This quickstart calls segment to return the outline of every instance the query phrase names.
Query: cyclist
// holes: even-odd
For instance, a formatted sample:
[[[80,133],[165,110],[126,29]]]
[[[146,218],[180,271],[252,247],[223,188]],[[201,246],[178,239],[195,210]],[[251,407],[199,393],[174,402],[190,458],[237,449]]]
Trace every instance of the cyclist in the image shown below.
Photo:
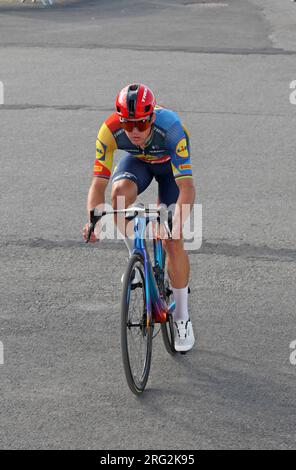
[[[154,177],[158,184],[158,202],[168,205],[176,204],[173,219],[173,240],[162,240],[167,256],[168,273],[176,304],[174,313],[175,347],[176,351],[189,351],[193,346],[195,341],[193,329],[188,310],[189,259],[183,245],[182,234],[182,224],[186,216],[184,204],[191,208],[195,198],[195,191],[190,160],[189,134],[176,113],[171,110],[157,106],[153,92],[145,84],[130,84],[121,90],[116,97],[116,112],[107,118],[99,130],[96,143],[96,158],[94,164],[93,179],[89,190],[87,202],[87,211],[105,202],[105,191],[111,175],[114,150],[119,149],[126,152],[121,158],[112,175],[112,207],[118,209],[118,196],[124,196],[125,208],[133,204],[139,194],[146,190]],[[133,242],[124,229],[120,229],[125,235],[125,242],[130,254],[133,249]],[[87,235],[88,224],[83,229],[84,239]],[[98,240],[93,233],[91,242]]]

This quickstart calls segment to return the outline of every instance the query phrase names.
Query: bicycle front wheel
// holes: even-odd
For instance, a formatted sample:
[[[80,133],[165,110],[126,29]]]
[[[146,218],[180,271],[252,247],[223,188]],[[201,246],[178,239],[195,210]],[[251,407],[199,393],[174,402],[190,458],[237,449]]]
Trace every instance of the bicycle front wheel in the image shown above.
[[[147,321],[146,300],[145,287],[144,262],[142,256],[138,254],[134,254],[130,258],[124,278],[121,307],[121,343],[123,364],[127,382],[129,387],[134,394],[139,395],[144,391],[148,379],[151,362],[153,329],[153,325],[147,326]]]

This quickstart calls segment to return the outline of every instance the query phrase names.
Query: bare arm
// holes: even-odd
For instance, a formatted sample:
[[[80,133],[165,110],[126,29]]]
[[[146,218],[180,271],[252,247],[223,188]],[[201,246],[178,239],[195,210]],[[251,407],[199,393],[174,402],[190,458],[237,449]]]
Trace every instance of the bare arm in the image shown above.
[[[194,203],[196,194],[193,178],[186,178],[181,180],[175,180],[179,188],[179,195],[178,199],[176,203],[176,207],[173,220],[173,226],[174,236],[178,238],[178,234],[182,233],[182,227],[185,221],[189,215]]]
[[[93,179],[88,193],[87,204],[87,213],[89,217],[90,210],[101,204],[105,204],[105,192],[108,182],[108,180],[104,178],[97,177],[93,177]]]
[[[87,204],[87,215],[89,219],[90,214],[90,210],[93,209],[102,203],[102,209],[105,202],[105,191],[109,180],[103,178],[97,177],[93,177],[93,179],[88,193]],[[83,228],[82,233],[85,240],[87,240],[89,227],[88,222]],[[90,242],[94,243],[98,240],[93,232],[91,235]]]
[[[191,210],[194,203],[196,193],[193,179],[191,178],[186,178],[184,179],[179,180],[181,181],[176,180],[176,182],[179,188],[179,196],[177,201],[177,205],[186,204],[190,205]]]

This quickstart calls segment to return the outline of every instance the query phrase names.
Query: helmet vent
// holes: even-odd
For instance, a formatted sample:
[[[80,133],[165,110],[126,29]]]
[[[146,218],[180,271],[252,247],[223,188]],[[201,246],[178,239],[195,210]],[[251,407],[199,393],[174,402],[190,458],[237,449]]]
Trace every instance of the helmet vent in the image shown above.
[[[134,84],[132,85],[130,85],[128,90],[127,97],[127,104],[128,112],[130,117],[134,117],[135,116],[136,108],[136,104],[139,86],[140,85]]]
[[[130,116],[134,116],[135,112],[135,99],[129,99],[128,106],[128,108]]]

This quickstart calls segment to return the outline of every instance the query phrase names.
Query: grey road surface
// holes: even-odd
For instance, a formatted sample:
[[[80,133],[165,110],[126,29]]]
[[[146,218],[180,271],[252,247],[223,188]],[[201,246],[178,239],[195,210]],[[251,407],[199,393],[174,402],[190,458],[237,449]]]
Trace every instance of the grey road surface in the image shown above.
[[[296,243],[295,190],[296,106],[290,103],[290,83],[296,79],[296,5],[288,1],[217,0],[213,2],[164,0],[81,1],[51,8],[2,5],[0,9],[0,79],[4,86],[4,104],[0,105],[1,172],[0,237],[0,339],[4,347],[4,364],[0,365],[0,448],[43,449],[296,449],[295,365],[290,363],[290,343],[296,339],[295,308]],[[121,364],[119,324],[120,280],[128,256],[122,243],[103,242],[97,246],[84,246],[80,231],[86,220],[85,204],[92,171],[96,133],[102,121],[112,112],[115,93],[128,82],[143,81],[154,89],[159,102],[177,111],[191,133],[192,161],[198,199],[203,206],[203,248],[190,252],[191,272],[190,312],[197,336],[196,348],[186,356],[172,358],[165,352],[160,336],[155,339],[151,374],[145,394],[139,400],[128,391]],[[154,183],[140,199],[147,203],[156,201],[156,187]]]

